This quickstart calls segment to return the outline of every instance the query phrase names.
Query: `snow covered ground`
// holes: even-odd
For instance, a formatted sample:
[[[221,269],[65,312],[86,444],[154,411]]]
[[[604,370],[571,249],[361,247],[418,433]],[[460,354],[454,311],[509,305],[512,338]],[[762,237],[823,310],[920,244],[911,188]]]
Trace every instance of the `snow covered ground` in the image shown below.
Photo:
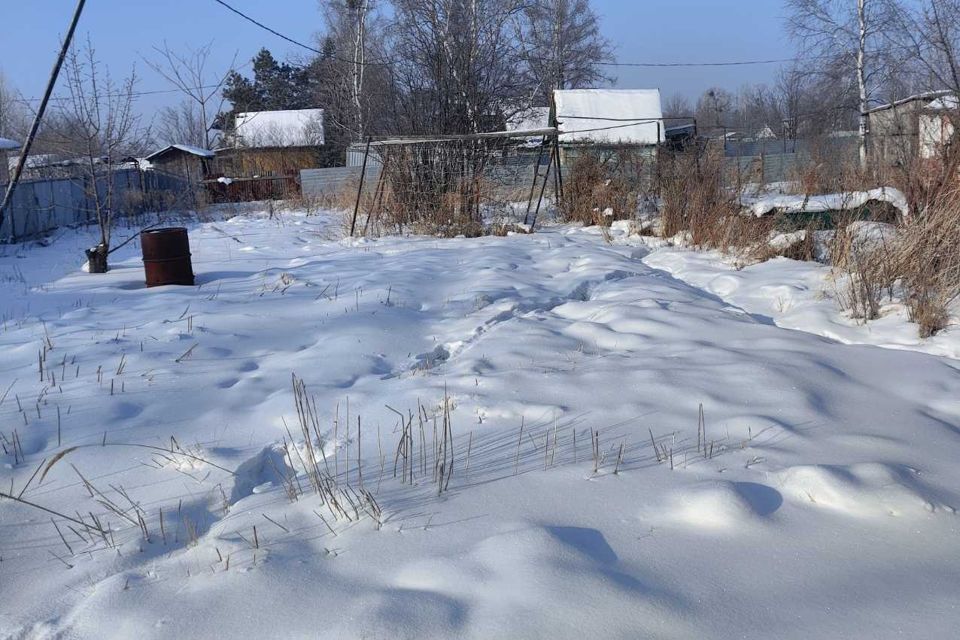
[[[0,491],[18,495],[41,464],[68,450],[21,498],[89,524],[94,513],[110,534],[100,537],[76,524],[23,504],[0,499],[0,637],[125,638],[207,637],[462,638],[821,638],[951,637],[960,623],[960,362],[944,356],[850,344],[786,327],[814,323],[763,308],[759,299],[808,300],[790,293],[805,276],[779,269],[784,295],[744,287],[749,269],[698,282],[696,261],[675,250],[606,242],[597,230],[554,227],[530,236],[469,239],[388,238],[362,241],[331,240],[336,225],[330,218],[285,214],[278,219],[248,216],[190,228],[197,287],[145,288],[135,245],[117,252],[114,271],[99,277],[80,272],[77,260],[90,238],[70,231],[50,247],[1,247],[0,442],[18,441],[18,452],[0,456]],[[381,526],[360,511],[337,520],[310,487],[291,382],[293,372],[305,381],[319,413],[319,446],[341,487],[362,485],[382,508]],[[438,496],[431,445],[446,393],[451,414],[454,468],[448,491]],[[393,476],[400,421],[392,410],[426,416],[423,436],[414,417],[413,485]],[[591,453],[591,430],[599,431],[598,462]]]
[[[932,338],[920,339],[917,324],[910,322],[908,309],[902,304],[886,301],[881,308],[881,317],[865,323],[844,311],[838,301],[844,291],[844,281],[823,264],[779,258],[739,268],[735,261],[715,251],[698,251],[680,248],[665,248],[650,254],[644,261],[648,265],[665,271],[682,280],[748,312],[768,318],[778,326],[806,331],[848,344],[865,344],[897,349],[906,349],[960,359],[960,327],[955,322]],[[960,301],[952,306],[953,317],[960,315]],[[648,243],[647,239],[633,238],[632,243]]]

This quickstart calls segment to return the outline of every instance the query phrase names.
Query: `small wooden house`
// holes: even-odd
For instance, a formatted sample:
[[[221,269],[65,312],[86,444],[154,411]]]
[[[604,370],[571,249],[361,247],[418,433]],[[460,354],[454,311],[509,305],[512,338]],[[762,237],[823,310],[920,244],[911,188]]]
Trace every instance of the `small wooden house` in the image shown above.
[[[956,101],[949,91],[936,91],[914,95],[867,111],[869,122],[869,146],[871,154],[880,163],[888,166],[903,165],[918,157],[925,158],[935,157],[933,146],[944,144],[943,114],[948,110],[944,108],[951,100]]]
[[[185,179],[190,184],[198,184],[208,175],[211,163],[215,156],[214,152],[194,146],[179,144],[172,144],[149,155],[145,158],[154,170]]]
[[[237,115],[234,128],[227,140],[232,145],[217,150],[211,173],[214,177],[242,178],[295,176],[302,170],[319,166],[324,143],[324,113],[322,109],[305,109],[253,112],[242,112]]]

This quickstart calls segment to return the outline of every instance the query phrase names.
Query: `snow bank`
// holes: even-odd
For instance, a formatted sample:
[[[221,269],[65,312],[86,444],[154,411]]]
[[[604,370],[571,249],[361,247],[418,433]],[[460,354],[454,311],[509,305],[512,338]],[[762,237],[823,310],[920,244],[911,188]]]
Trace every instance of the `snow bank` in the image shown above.
[[[960,359],[960,331],[955,325],[928,339],[919,339],[917,325],[910,321],[907,309],[902,304],[888,303],[881,308],[881,317],[866,324],[853,318],[841,310],[836,299],[837,291],[844,285],[837,280],[828,266],[815,262],[804,262],[780,258],[739,268],[718,252],[702,252],[667,247],[654,252],[644,259],[646,264],[665,271],[691,285],[711,293],[749,313],[762,316],[782,327],[801,330],[849,344],[862,344],[894,349],[912,350]],[[859,239],[856,246],[861,250],[875,242],[894,242],[893,235],[888,229],[873,222],[854,227]],[[960,315],[960,305],[954,305],[954,314]]]
[[[909,208],[904,194],[895,188],[881,188],[863,192],[853,192],[811,196],[797,195],[765,195],[760,197],[748,207],[749,213],[760,218],[776,210],[786,213],[814,213],[835,210],[853,210],[862,207],[870,201],[887,202],[893,206],[906,218],[909,214]]]

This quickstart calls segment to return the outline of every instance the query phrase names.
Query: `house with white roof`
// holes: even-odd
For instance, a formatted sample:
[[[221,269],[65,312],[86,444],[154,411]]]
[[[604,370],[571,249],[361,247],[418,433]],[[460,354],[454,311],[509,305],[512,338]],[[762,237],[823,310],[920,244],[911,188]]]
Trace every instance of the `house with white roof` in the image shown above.
[[[589,89],[554,90],[550,117],[557,128],[562,164],[569,164],[587,149],[592,153],[619,154],[627,151],[653,157],[657,145],[666,141],[666,130],[663,118],[660,91],[656,89],[633,90]]]
[[[870,148],[875,158],[887,165],[907,164],[915,158],[934,159],[941,155],[943,148],[954,139],[954,121],[960,109],[957,96],[945,89],[917,94],[868,110]]]
[[[241,112],[236,115],[234,128],[225,139],[230,145],[216,150],[216,157],[212,166],[213,177],[241,178],[293,176],[299,175],[299,170],[320,167],[322,149],[324,142],[324,109],[303,109],[250,112]]]
[[[324,145],[324,109],[303,109],[301,110],[290,110],[243,112],[237,114],[234,128],[235,146],[248,148],[295,147],[316,147]]]

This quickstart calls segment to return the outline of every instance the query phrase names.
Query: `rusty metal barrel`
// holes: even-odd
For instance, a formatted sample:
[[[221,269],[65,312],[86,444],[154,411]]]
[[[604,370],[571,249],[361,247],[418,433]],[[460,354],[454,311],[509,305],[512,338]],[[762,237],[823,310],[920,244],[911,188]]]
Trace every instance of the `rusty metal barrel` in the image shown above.
[[[182,227],[173,227],[146,230],[141,233],[141,244],[147,287],[167,285],[194,285],[194,277],[187,229]]]

